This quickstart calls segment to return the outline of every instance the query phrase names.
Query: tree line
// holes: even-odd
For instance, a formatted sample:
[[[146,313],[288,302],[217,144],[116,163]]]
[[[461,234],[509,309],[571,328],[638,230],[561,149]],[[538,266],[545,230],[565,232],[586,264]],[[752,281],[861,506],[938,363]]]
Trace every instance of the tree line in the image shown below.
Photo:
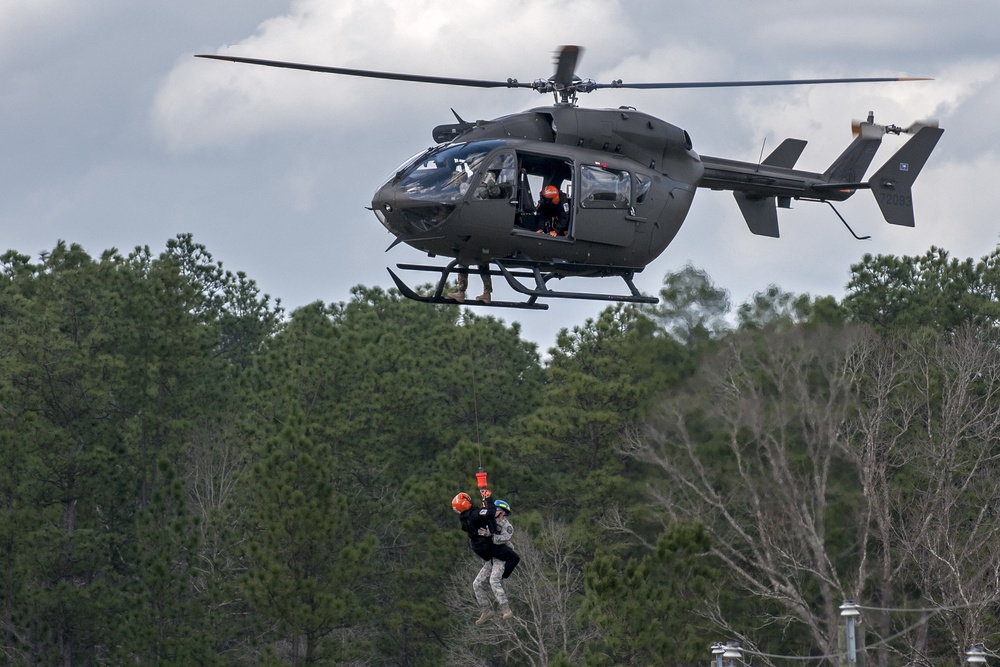
[[[960,660],[973,642],[997,645],[1000,584],[1000,395],[997,298],[1000,252],[960,262],[936,247],[921,257],[867,256],[851,268],[844,299],[789,294],[774,286],[735,308],[705,272],[690,266],[665,276],[658,306],[610,305],[597,317],[561,332],[545,360],[515,325],[450,306],[427,306],[377,288],[356,286],[348,303],[314,303],[288,314],[246,275],[228,271],[188,235],[180,235],[158,255],[145,248],[90,257],[81,247],[63,242],[35,260],[10,250],[0,259],[0,639],[6,664],[401,665],[584,666],[705,663],[711,642],[737,639],[764,664],[782,664],[780,656],[813,656],[817,662],[837,663],[840,602],[850,597],[862,605],[868,660],[881,667]],[[471,491],[478,468],[488,469],[495,492],[512,503],[521,565],[507,585],[516,619],[478,627],[470,585],[477,566],[447,502],[459,490]]]

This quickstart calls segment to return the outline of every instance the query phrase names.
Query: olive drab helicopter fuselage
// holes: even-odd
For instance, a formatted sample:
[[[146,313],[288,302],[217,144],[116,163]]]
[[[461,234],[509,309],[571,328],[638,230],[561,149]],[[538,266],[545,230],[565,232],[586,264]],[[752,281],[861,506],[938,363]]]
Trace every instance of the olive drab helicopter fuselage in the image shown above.
[[[520,301],[491,301],[488,306],[546,308],[540,296],[654,303],[657,299],[639,293],[632,277],[663,252],[681,228],[698,188],[732,191],[752,233],[778,237],[777,208],[789,208],[792,199],[829,203],[845,200],[859,189],[871,189],[888,223],[913,226],[911,185],[943,132],[932,121],[905,127],[875,125],[873,116],[855,124],[855,139],[823,174],[793,169],[807,142],[788,138],[758,164],[697,155],[687,131],[633,108],[587,109],[576,106],[577,93],[604,88],[665,88],[836,83],[907,80],[899,78],[648,84],[599,84],[573,76],[580,47],[561,47],[555,76],[528,84],[396,74],[224,56],[202,56],[221,60],[378,78],[483,87],[526,87],[556,95],[556,104],[486,121],[467,122],[455,114],[457,123],[438,126],[432,133],[437,144],[404,163],[375,193],[371,207],[377,219],[397,238],[389,248],[403,242],[432,256],[453,258],[446,266],[399,264],[400,269],[437,272],[440,277],[432,293],[416,293],[390,269],[389,273],[404,296],[425,302],[456,303],[443,294],[449,277],[458,273],[500,275],[514,291],[527,297]],[[570,276],[619,277],[629,289],[625,295],[553,290],[549,281]],[[867,181],[862,179],[886,133],[915,135]]]
[[[404,166],[376,192],[372,203],[377,218],[398,238],[428,254],[453,257],[465,265],[488,263],[497,257],[522,258],[539,261],[640,268],[662,253],[678,231],[705,170],[685,131],[635,110],[604,111],[567,107],[538,109],[476,124],[451,142],[436,146]],[[547,185],[556,187],[569,210],[565,233],[550,231],[535,208],[542,191]],[[615,146],[594,145],[594,138],[605,138]]]

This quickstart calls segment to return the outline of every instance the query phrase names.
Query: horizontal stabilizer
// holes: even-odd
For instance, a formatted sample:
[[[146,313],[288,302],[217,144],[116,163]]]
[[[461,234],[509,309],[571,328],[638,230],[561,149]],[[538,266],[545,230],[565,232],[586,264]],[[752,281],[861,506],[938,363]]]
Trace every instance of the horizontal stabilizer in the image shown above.
[[[789,168],[793,168],[798,159],[801,155],[808,142],[804,140],[788,138],[784,140],[779,146],[762,161],[762,165]]]
[[[869,180],[869,185],[886,220],[890,224],[913,227],[915,223],[912,202],[911,187],[937,143],[944,130],[936,127],[927,127],[922,128],[887,161]]]
[[[778,221],[775,197],[752,197],[741,191],[734,191],[734,196],[750,230],[753,234],[777,238],[779,237]]]

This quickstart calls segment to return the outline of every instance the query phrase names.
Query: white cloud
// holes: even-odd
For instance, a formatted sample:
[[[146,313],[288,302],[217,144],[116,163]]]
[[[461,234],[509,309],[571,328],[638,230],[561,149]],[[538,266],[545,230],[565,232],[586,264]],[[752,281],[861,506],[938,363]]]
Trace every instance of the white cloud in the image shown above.
[[[460,7],[431,0],[370,0],[352,3],[331,3],[320,0],[300,0],[284,15],[262,22],[253,36],[217,50],[219,54],[364,69],[495,80],[515,77],[525,81],[552,73],[549,54],[562,43],[578,39],[605,44],[622,34],[623,26],[607,28],[619,3],[581,0],[570,2],[515,0],[500,7],[494,3],[471,3]],[[170,147],[184,151],[206,146],[239,145],[251,137],[270,132],[309,131],[324,127],[359,127],[391,116],[420,100],[469,100],[499,93],[508,95],[507,110],[539,101],[526,91],[474,91],[266,68],[183,58],[158,90],[153,110],[153,122]]]

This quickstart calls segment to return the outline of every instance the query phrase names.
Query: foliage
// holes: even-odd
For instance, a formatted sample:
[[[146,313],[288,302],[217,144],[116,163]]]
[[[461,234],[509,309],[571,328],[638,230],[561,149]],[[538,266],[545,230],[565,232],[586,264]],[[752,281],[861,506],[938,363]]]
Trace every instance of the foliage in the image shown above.
[[[854,319],[871,325],[879,331],[887,331],[895,328],[912,329],[926,327],[941,331],[954,329],[965,324],[995,328],[1000,322],[1000,248],[974,263],[971,258],[962,261],[953,258],[943,249],[932,247],[925,255],[918,257],[873,256],[866,254],[860,263],[853,265],[844,306]]]
[[[104,654],[115,661],[202,660],[208,640],[199,630],[200,604],[195,571],[197,536],[194,519],[187,510],[180,466],[192,428],[213,423],[233,408],[226,392],[238,370],[229,359],[240,353],[238,344],[223,349],[221,316],[196,278],[212,257],[183,238],[157,259],[144,247],[125,257],[111,250],[95,261],[78,246],[60,243],[37,264],[11,251],[3,257],[0,279],[0,362],[3,368],[1,437],[18,463],[4,485],[5,509],[17,531],[7,535],[5,650],[10,657],[65,663]],[[256,293],[252,282],[232,283],[224,280],[214,288],[230,300]],[[265,312],[272,323],[277,316],[265,298],[255,300],[258,315]],[[266,331],[241,338],[242,347],[260,344]]]
[[[355,544],[347,502],[333,484],[335,463],[330,449],[312,441],[300,415],[292,414],[277,437],[270,439],[248,479],[254,490],[255,501],[249,517],[252,539],[247,546],[246,596],[248,603],[256,612],[263,627],[276,635],[291,664],[320,664],[348,652],[331,636],[336,630],[357,623],[363,616],[357,601],[357,593],[373,573],[374,538],[370,536]]]
[[[731,306],[728,292],[716,286],[705,271],[687,263],[680,271],[665,275],[660,295],[660,303],[649,309],[651,317],[665,330],[688,347],[694,347],[701,343],[721,336],[729,327],[727,319]]]
[[[584,665],[658,664],[693,664],[705,659],[705,636],[711,636],[712,626],[703,607],[721,579],[720,564],[706,557],[711,549],[711,540],[701,526],[675,524],[663,533],[651,553],[625,560],[614,555],[600,554],[586,566],[586,597],[580,613],[585,621],[595,623],[601,639],[588,646]]]
[[[863,327],[810,326],[739,336],[706,361],[693,382],[667,399],[651,424],[651,437],[636,454],[660,469],[666,481],[655,493],[663,512],[675,520],[702,521],[712,539],[712,554],[725,563],[731,585],[768,605],[757,627],[741,614],[739,627],[726,620],[732,634],[766,653],[787,655],[816,650],[827,656],[837,653],[838,606],[842,600],[874,597],[882,609],[869,614],[870,626],[885,640],[876,649],[880,664],[888,664],[893,653],[908,659],[944,660],[946,655],[928,637],[951,637],[967,646],[975,633],[984,631],[1000,570],[998,534],[986,511],[1000,500],[993,470],[1000,427],[1000,396],[996,394],[998,361],[995,334],[966,327],[943,335],[926,330],[884,338]],[[954,610],[947,616],[925,618],[924,622],[884,610],[934,606]]]
[[[869,659],[881,665],[951,661],[975,640],[995,645],[1000,546],[994,511],[1000,501],[996,453],[1000,432],[1000,360],[997,353],[997,253],[960,263],[935,248],[922,258],[868,257],[855,267],[845,302],[788,293],[773,285],[730,312],[729,296],[694,266],[666,276],[658,308],[611,305],[597,317],[561,332],[545,363],[516,327],[451,306],[419,304],[377,288],[356,287],[347,303],[309,305],[287,315],[245,275],[228,271],[187,234],[156,255],[146,248],[91,257],[78,246],[60,243],[36,261],[12,251],[0,257],[0,646],[7,664],[444,665],[689,664],[708,659],[708,645],[733,638],[762,653],[819,657],[835,653],[841,599],[868,601]],[[469,585],[478,563],[447,502],[458,490],[475,493],[473,472],[488,469],[493,492],[513,505],[521,564],[506,584],[517,617],[506,625],[474,626]],[[948,609],[917,621],[902,608]]]
[[[691,356],[671,337],[662,335],[649,318],[633,306],[611,306],[585,325],[560,332],[556,346],[551,351],[541,403],[522,424],[524,432],[517,441],[518,458],[524,462],[528,503],[536,507],[559,507],[575,517],[582,530],[605,514],[616,515],[623,506],[627,508],[643,503],[639,487],[626,481],[641,476],[641,467],[624,454],[624,447],[657,395],[692,371]],[[551,464],[543,469],[532,464],[542,457]]]
[[[836,539],[843,530],[852,531],[850,515],[836,511],[848,503],[844,496],[857,482],[843,467],[845,438],[842,426],[854,411],[855,401],[851,390],[855,375],[847,359],[858,335],[853,330],[824,328],[797,328],[736,336],[706,361],[696,379],[658,408],[650,444],[639,454],[662,471],[665,479],[655,492],[659,502],[674,520],[703,522],[712,538],[714,554],[723,561],[736,586],[762,599],[775,601],[786,607],[778,622],[794,618],[810,630],[813,642],[829,654],[835,646],[822,644],[836,637],[833,611],[845,595],[844,577],[857,562],[852,545]]]
[[[536,351],[495,319],[466,316],[457,321],[455,309],[426,307],[378,289],[356,288],[352,302],[330,306],[315,304],[298,310],[258,357],[248,376],[247,401],[255,417],[255,438],[286,440],[289,415],[299,414],[311,443],[332,455],[329,478],[348,504],[355,539],[375,539],[380,573],[357,597],[368,624],[354,636],[355,649],[401,656],[413,664],[438,664],[447,627],[447,611],[440,597],[440,585],[465,545],[447,530],[456,528],[447,501],[471,479],[470,471],[485,463],[500,477],[505,473],[496,456],[497,436],[533,402],[542,378]]]

